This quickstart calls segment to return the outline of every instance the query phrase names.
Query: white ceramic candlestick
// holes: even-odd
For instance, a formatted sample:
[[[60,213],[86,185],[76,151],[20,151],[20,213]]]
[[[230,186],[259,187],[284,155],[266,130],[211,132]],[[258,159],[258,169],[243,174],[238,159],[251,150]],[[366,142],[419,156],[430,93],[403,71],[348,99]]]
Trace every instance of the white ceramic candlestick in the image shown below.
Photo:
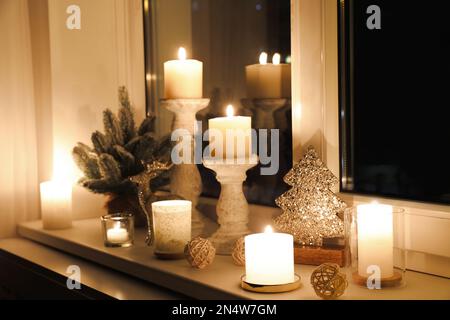
[[[216,212],[218,217],[219,229],[212,235],[211,239],[216,249],[217,254],[228,255],[232,253],[233,247],[237,239],[250,233],[248,226],[249,218],[249,209],[247,201],[243,192],[242,185],[246,178],[246,172],[251,168],[257,165],[258,159],[255,155],[250,160],[242,164],[230,164],[226,163],[222,160],[213,160],[207,159],[203,160],[204,166],[216,172],[216,178],[221,185],[221,190],[218,202],[217,201]]]
[[[202,191],[202,186],[201,177],[196,164],[193,162],[195,154],[191,154],[192,164],[183,164],[175,165],[172,171],[170,179],[170,188],[172,193],[192,202],[192,237],[200,235],[204,226],[204,218],[197,209],[198,199]],[[181,129],[187,130],[188,135],[185,139],[191,139],[195,148],[194,136],[196,133],[195,125],[197,112],[207,107],[209,103],[210,99],[169,99],[167,100],[161,100],[161,105],[175,114],[175,119],[172,130]],[[194,148],[192,148],[192,153],[194,153]]]
[[[288,103],[288,99],[281,98],[279,99],[274,98],[272,99],[243,99],[242,102],[243,106],[253,111],[254,116],[251,118],[254,122],[254,127],[257,129],[279,129],[275,121],[275,117],[274,113],[283,107]]]

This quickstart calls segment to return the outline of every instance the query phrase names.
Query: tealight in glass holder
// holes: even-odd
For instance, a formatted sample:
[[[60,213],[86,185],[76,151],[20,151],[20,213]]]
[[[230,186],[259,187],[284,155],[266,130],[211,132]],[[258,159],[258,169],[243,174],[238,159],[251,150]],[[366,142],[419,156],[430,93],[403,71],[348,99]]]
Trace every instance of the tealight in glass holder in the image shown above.
[[[103,233],[104,243],[105,247],[128,247],[133,245],[134,239],[134,215],[127,213],[117,213],[105,215],[101,217]]]
[[[381,204],[363,204],[355,207],[346,209],[345,215],[347,234],[350,246],[351,264],[349,268],[353,282],[369,289],[383,289],[391,287],[399,287],[405,285],[406,260],[405,237],[405,214],[403,209]]]

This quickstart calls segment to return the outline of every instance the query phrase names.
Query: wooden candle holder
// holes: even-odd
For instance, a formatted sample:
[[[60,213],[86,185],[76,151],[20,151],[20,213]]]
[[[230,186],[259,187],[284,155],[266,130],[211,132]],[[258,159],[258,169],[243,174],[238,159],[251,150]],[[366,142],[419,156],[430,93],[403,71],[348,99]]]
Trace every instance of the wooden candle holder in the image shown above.
[[[401,285],[402,281],[403,278],[401,273],[396,271],[394,271],[394,275],[390,277],[386,278],[381,278],[381,287],[396,287]],[[363,286],[367,286],[367,283],[368,277],[361,276],[357,271],[352,274],[353,281],[357,284]]]
[[[297,264],[316,265],[316,266],[320,265],[324,263],[333,263],[337,264],[341,267],[345,267],[347,263],[349,255],[349,251],[348,248],[335,248],[303,246],[295,244],[294,249],[294,262]]]
[[[247,291],[255,292],[260,293],[279,293],[292,291],[300,288],[301,284],[301,277],[295,273],[295,278],[294,282],[285,284],[265,285],[257,284],[253,284],[246,281],[246,277],[244,274],[241,279],[241,288]]]

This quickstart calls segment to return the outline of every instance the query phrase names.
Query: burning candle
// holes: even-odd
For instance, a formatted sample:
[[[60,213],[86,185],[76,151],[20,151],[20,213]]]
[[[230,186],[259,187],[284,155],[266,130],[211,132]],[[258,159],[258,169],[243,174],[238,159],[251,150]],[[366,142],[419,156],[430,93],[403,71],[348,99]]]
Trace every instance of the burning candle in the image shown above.
[[[218,159],[249,159],[252,153],[251,124],[251,117],[239,116],[234,116],[234,110],[232,105],[228,105],[226,111],[227,116],[209,119],[209,138],[211,143],[210,146],[213,152],[212,156]]]
[[[267,62],[268,57],[266,52],[262,52],[259,58],[259,64],[250,65],[246,67],[246,74],[247,96],[250,98],[258,99],[269,98],[287,98],[291,96],[291,68],[290,64],[280,64],[281,57],[279,53],[275,53],[272,59],[272,63]]]
[[[107,240],[111,243],[119,244],[122,243],[126,242],[129,240],[129,236],[128,231],[124,228],[122,228],[120,222],[115,222],[113,228],[107,230]]]
[[[393,258],[393,206],[377,204],[366,204],[357,206],[358,259],[358,275],[365,277],[371,275],[367,271],[369,266],[379,266],[381,273],[381,278],[387,278],[392,277],[394,273]]]
[[[171,60],[164,63],[164,95],[166,99],[200,98],[202,98],[203,65],[201,61],[190,59],[186,59],[186,50],[181,47],[178,52],[178,60]]]
[[[40,184],[41,212],[44,229],[63,229],[70,228],[72,225],[71,202],[72,198],[72,183],[64,181],[52,180]]]
[[[281,233],[273,233],[272,229],[269,225],[263,233],[253,234],[245,237],[245,253],[246,281],[253,284],[266,285],[275,285],[291,283],[295,281],[294,264],[293,235]]]

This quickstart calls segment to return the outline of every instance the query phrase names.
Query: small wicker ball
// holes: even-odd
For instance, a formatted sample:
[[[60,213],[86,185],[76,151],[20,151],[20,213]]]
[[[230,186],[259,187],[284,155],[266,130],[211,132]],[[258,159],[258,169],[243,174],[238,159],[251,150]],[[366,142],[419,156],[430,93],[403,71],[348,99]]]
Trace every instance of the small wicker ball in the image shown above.
[[[339,273],[340,269],[338,265],[330,263],[326,263],[321,265],[315,269],[311,276],[311,283],[317,295],[322,298],[328,300],[335,299],[341,296],[345,291],[348,285],[345,274]]]
[[[232,256],[233,261],[236,265],[240,266],[244,266],[245,264],[245,239],[246,238],[242,237],[237,240],[236,241],[233,249]]]
[[[187,244],[185,248],[185,256],[190,265],[195,268],[202,269],[212,263],[214,259],[216,250],[210,240],[199,237],[196,237]]]

